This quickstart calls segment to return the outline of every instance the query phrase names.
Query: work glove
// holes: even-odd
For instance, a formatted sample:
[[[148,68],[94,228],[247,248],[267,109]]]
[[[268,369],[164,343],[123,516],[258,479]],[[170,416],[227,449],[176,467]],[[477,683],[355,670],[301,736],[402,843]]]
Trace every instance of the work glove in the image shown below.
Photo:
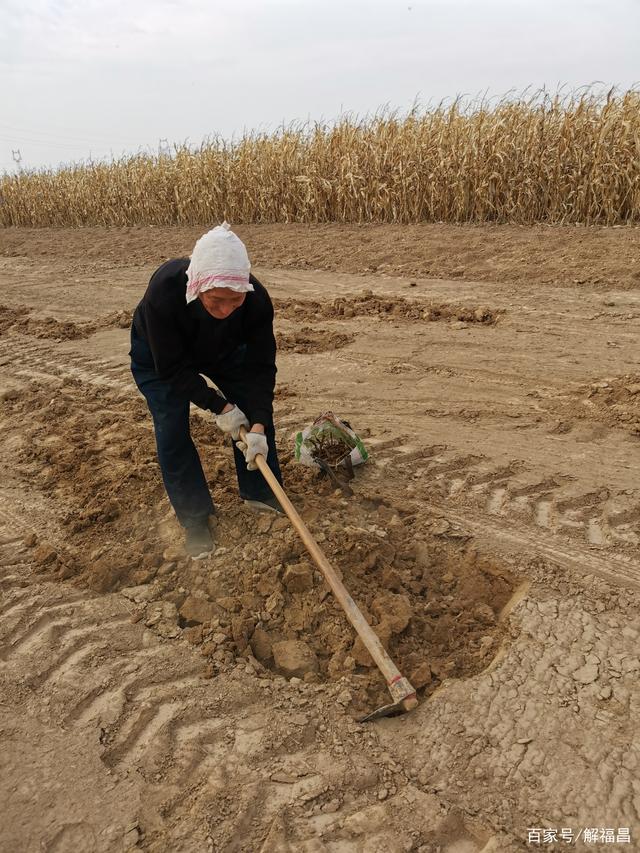
[[[247,465],[247,470],[252,471],[257,470],[257,465],[254,458],[260,453],[266,459],[268,452],[268,444],[265,434],[254,432],[247,432],[245,435],[245,440],[236,442],[238,449],[244,454]]]
[[[224,433],[229,434],[234,441],[239,440],[239,432],[241,425],[249,429],[250,424],[246,416],[238,406],[234,405],[232,409],[225,413],[216,415],[216,424]]]

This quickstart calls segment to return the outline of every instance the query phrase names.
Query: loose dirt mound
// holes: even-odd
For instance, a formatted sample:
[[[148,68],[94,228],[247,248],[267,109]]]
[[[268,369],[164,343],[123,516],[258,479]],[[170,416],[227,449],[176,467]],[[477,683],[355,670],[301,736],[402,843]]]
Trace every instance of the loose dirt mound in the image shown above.
[[[289,351],[297,353],[316,353],[335,350],[342,348],[354,340],[354,335],[335,332],[325,329],[313,329],[309,327],[304,327],[299,330],[278,333],[276,337],[278,349],[284,351]]]
[[[640,435],[640,374],[632,373],[623,375],[596,379],[567,394],[559,394],[548,397],[535,392],[530,395],[540,399],[540,405],[559,417],[551,431],[556,434],[571,433],[578,422],[588,421],[600,423],[612,428],[622,429],[634,435]]]
[[[623,376],[599,380],[584,389],[585,396],[584,401],[592,416],[594,408],[597,414],[611,426],[621,426],[636,434],[640,434],[640,374],[627,374]]]
[[[491,310],[485,307],[464,307],[447,304],[412,301],[402,297],[386,298],[375,296],[371,290],[364,290],[361,294],[348,298],[338,297],[331,301],[302,300],[293,302],[289,300],[275,299],[274,306],[279,316],[290,320],[337,319],[365,316],[389,320],[403,319],[416,321],[423,320],[431,322],[443,320],[451,320],[488,325],[494,325],[503,312],[499,310]]]
[[[31,542],[41,569],[63,578],[74,577],[101,592],[121,588],[140,606],[139,617],[164,636],[173,637],[183,631],[209,661],[211,674],[235,664],[236,658],[306,680],[349,678],[343,700],[357,713],[385,700],[385,685],[333,598],[286,519],[251,515],[239,505],[230,451],[210,422],[192,418],[192,433],[200,449],[219,514],[216,524],[217,551],[209,561],[194,562],[184,557],[181,533],[168,508],[159,474],[149,416],[142,401],[67,383],[55,394],[34,384],[27,395],[3,403],[17,419],[29,410],[31,418],[20,455],[26,477],[68,511],[62,521],[68,537],[65,551],[44,542]],[[396,510],[383,496],[363,490],[348,502],[312,471],[296,464],[288,448],[280,448],[287,489],[393,656],[417,686],[431,692],[445,677],[469,675],[482,669],[495,655],[502,631],[497,614],[513,592],[510,574],[459,546],[416,537],[412,517]]]
[[[59,341],[84,339],[99,330],[110,328],[126,328],[131,325],[132,311],[121,311],[113,312],[93,322],[80,323],[71,321],[63,321],[50,317],[44,318],[28,316],[31,310],[26,307],[10,308],[6,306],[0,306],[0,334],[9,331],[13,331],[43,339],[51,339]]]
[[[16,324],[24,321],[25,316],[30,310],[26,307],[20,307],[14,308],[4,305],[0,305],[0,335],[4,333]]]

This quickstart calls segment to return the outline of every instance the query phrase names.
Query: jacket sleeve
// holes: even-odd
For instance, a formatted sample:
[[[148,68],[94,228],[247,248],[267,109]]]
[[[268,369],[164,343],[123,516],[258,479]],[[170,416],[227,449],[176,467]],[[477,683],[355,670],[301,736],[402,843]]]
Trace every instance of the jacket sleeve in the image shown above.
[[[219,414],[228,402],[213,389],[208,386],[205,380],[192,365],[189,359],[169,307],[157,305],[152,298],[147,298],[145,305],[145,318],[147,338],[153,358],[156,371],[161,379],[168,381],[175,392],[181,396],[186,397],[198,407]]]
[[[245,359],[245,369],[248,406],[247,416],[252,424],[257,423],[269,424],[273,416],[273,402],[276,374],[276,343],[273,328],[274,315],[272,302],[266,290],[262,289],[260,307],[247,331],[247,349]]]

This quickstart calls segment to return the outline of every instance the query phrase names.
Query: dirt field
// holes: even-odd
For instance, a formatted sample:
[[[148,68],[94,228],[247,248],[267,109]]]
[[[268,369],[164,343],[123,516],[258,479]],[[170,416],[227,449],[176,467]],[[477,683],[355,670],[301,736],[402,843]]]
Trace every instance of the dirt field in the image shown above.
[[[167,257],[187,254],[203,229],[8,230],[0,233],[0,452],[3,473],[0,489],[0,850],[13,851],[285,851],[466,853],[566,848],[570,832],[575,847],[640,848],[640,656],[640,488],[636,482],[640,456],[640,233],[637,229],[263,226],[238,229],[276,306],[279,359],[276,423],[287,491],[402,669],[419,686],[420,707],[409,715],[362,725],[356,719],[386,700],[386,688],[285,520],[252,516],[238,502],[231,456],[210,419],[193,412],[192,428],[218,508],[215,555],[203,562],[188,561],[158,475],[150,418],[128,372],[128,326],[152,270]],[[350,421],[372,452],[348,497],[293,459],[294,432],[328,408]],[[287,669],[277,645],[300,640],[310,648],[308,667]],[[544,829],[557,831],[558,842],[527,843]]]

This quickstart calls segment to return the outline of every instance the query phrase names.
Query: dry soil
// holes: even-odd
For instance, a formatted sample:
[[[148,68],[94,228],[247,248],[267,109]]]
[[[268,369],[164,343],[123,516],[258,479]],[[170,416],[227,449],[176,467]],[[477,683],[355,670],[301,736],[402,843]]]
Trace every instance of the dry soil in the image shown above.
[[[359,724],[360,717],[388,698],[381,678],[285,519],[252,515],[238,501],[230,451],[209,416],[193,411],[192,430],[218,510],[214,530],[218,550],[205,561],[187,559],[161,483],[149,417],[128,370],[128,324],[152,271],[164,258],[186,254],[203,229],[162,228],[0,231],[0,849],[9,851],[447,851],[447,853],[531,850],[530,832],[570,830],[575,846],[615,848],[627,828],[634,850],[640,842],[640,249],[637,229],[264,226],[239,229],[276,306],[279,351],[275,423],[287,492],[393,656],[418,688],[421,703],[409,716]],[[360,432],[372,458],[360,467],[348,495],[292,457],[295,432],[324,410],[333,410]],[[614,841],[590,843],[591,830],[613,830]]]

